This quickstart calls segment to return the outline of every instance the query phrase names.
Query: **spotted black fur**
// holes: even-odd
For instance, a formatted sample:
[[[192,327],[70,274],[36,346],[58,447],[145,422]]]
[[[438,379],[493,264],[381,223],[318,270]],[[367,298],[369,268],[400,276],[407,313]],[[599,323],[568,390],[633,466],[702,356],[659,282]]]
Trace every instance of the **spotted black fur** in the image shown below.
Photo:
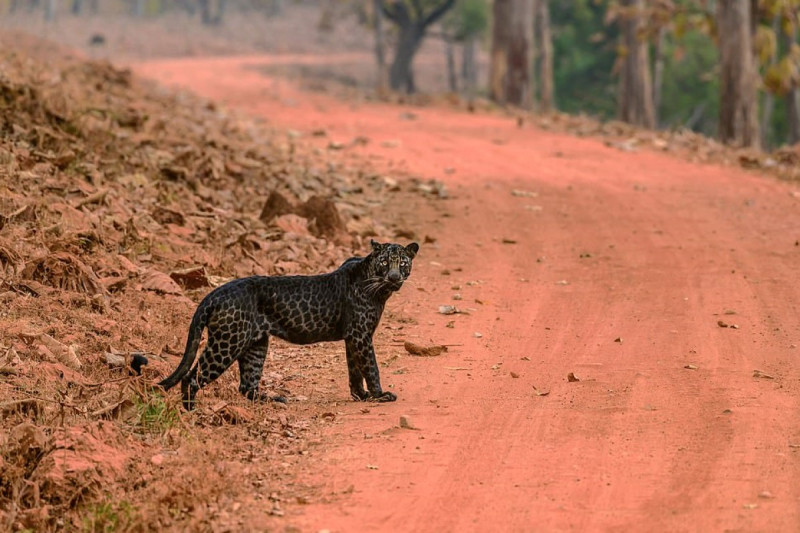
[[[372,339],[387,301],[393,292],[399,290],[410,274],[412,261],[419,249],[417,242],[406,246],[372,242],[372,252],[366,257],[348,259],[334,272],[312,276],[256,276],[234,280],[215,289],[201,301],[192,319],[185,352],[177,370],[158,384],[168,390],[181,381],[183,402],[186,409],[192,409],[197,391],[217,378],[235,361],[240,365],[240,393],[253,400],[281,400],[259,392],[259,384],[267,353],[270,334],[296,344],[344,340],[351,396],[356,400],[396,401],[396,394],[382,391]],[[209,331],[207,345],[193,367],[204,327]]]

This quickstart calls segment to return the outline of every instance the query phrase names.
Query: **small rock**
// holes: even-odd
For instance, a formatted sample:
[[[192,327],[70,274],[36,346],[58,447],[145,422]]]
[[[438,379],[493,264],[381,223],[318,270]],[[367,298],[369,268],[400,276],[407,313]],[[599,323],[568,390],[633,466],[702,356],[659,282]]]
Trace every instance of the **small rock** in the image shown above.
[[[765,491],[767,490],[760,492],[758,495],[759,498],[766,499],[770,499],[774,498],[773,494],[769,491]]]
[[[569,372],[567,376],[568,382],[576,382],[580,381],[580,378],[576,376],[573,372]]]
[[[518,373],[511,371],[510,374],[511,377],[514,378],[518,378],[520,377]]]
[[[473,335],[473,337],[478,338],[482,338],[483,336],[483,334],[479,332],[474,332]]]
[[[125,365],[125,359],[124,355],[110,352],[105,352],[105,358],[106,362],[110,368],[123,368]]]
[[[444,352],[449,351],[446,345],[434,345],[427,347],[417,345],[408,341],[404,341],[404,347],[407,352],[412,355],[426,357],[430,357],[437,356]]]
[[[753,373],[753,377],[756,378],[771,379],[775,379],[775,377],[759,370],[754,370]]]
[[[696,370],[699,368],[695,365],[691,364],[688,364],[683,367],[685,369]]]
[[[150,462],[155,465],[158,466],[164,463],[164,456],[161,454],[156,454],[151,457]]]
[[[408,415],[401,415],[399,420],[399,424],[401,428],[413,430],[418,430],[419,428],[414,425]]]

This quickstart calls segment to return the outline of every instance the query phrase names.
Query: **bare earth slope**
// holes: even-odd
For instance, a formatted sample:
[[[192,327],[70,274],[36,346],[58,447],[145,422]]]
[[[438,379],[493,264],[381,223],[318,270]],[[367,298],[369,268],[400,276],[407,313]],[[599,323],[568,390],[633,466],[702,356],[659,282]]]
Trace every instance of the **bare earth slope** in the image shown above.
[[[398,357],[384,369],[384,379],[400,396],[396,405],[340,405],[303,481],[323,487],[321,499],[295,509],[285,520],[306,530],[456,531],[605,530],[795,531],[800,528],[800,290],[796,281],[800,264],[800,194],[796,185],[730,168],[693,164],[653,152],[624,153],[594,141],[519,127],[507,118],[462,114],[434,108],[409,110],[380,104],[353,105],[297,91],[285,83],[259,75],[252,67],[267,59],[162,61],[136,65],[134,71],[169,84],[177,84],[305,134],[322,129],[327,135],[308,142],[341,147],[389,172],[443,180],[451,198],[396,206],[398,219],[418,235],[431,235],[437,242],[423,246],[412,280],[389,307],[416,321],[398,326],[394,339],[455,345],[436,358]],[[470,314],[441,315],[438,307],[452,304]],[[256,527],[264,510],[251,509],[245,516]],[[417,429],[398,428],[399,416],[406,415]]]

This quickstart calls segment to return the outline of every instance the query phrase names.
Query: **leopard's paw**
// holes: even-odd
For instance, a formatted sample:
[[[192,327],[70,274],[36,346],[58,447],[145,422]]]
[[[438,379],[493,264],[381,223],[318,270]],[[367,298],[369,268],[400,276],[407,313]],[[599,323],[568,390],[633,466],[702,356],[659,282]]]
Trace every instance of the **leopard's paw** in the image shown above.
[[[381,393],[377,395],[370,393],[369,396],[369,400],[371,401],[384,403],[385,402],[393,402],[397,400],[397,396],[394,393],[386,391]]]
[[[370,396],[367,392],[362,389],[361,390],[355,389],[351,389],[351,396],[354,401],[364,401],[368,400]]]

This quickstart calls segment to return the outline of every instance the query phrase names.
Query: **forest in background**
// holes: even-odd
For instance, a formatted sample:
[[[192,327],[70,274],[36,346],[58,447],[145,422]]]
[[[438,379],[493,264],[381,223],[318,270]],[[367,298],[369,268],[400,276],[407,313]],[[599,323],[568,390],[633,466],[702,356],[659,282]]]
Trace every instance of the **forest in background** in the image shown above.
[[[152,19],[180,12],[204,27],[223,28],[232,14],[241,13],[277,20],[299,7],[318,9],[317,26],[308,28],[309,34],[325,31],[349,18],[374,39],[378,86],[401,92],[431,91],[415,80],[414,59],[424,40],[442,41],[445,51],[441,58],[449,89],[468,98],[488,97],[497,102],[543,112],[553,110],[623,121],[650,128],[677,130],[688,129],[732,144],[772,148],[800,140],[800,125],[797,90],[799,53],[796,31],[799,0],[320,0],[0,0],[0,12],[13,16],[37,16],[56,24],[65,17],[122,16]],[[488,75],[481,76],[480,57],[488,57]]]

